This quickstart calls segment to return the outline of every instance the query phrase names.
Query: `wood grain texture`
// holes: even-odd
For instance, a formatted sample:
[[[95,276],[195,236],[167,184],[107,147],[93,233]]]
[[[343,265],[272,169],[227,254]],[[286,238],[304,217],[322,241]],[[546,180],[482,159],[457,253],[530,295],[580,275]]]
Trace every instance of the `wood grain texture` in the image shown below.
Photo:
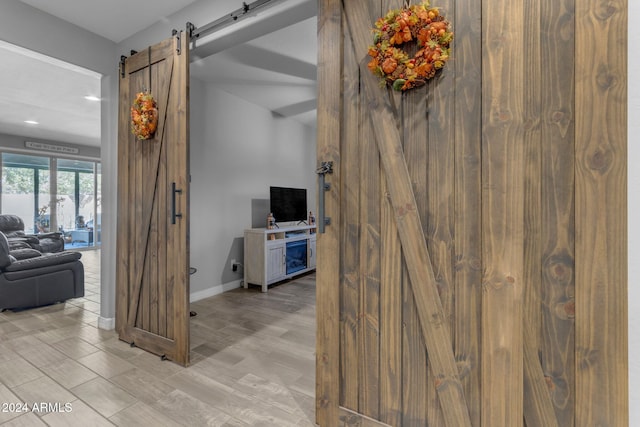
[[[410,426],[422,426],[426,420],[433,421],[435,411],[440,412],[438,407],[434,411],[435,388],[430,386],[434,381],[429,365],[425,342],[423,337],[411,282],[405,265],[403,272],[403,343],[402,347],[403,357],[403,418],[402,425]],[[422,220],[422,232],[427,236],[429,206],[428,205],[429,196],[428,173],[431,165],[429,157],[429,129],[427,100],[428,86],[414,90],[401,96],[399,118],[402,128],[403,148],[416,202],[417,210]]]
[[[345,408],[340,408],[340,416],[338,425],[344,427],[390,427],[391,425],[378,421],[374,419],[353,411],[349,410]]]
[[[184,38],[183,55],[176,55],[176,38],[170,38],[130,58],[125,64],[127,72],[121,83],[119,146],[118,262],[117,271],[117,324],[120,338],[184,365],[189,362],[188,209],[188,65],[189,61]],[[129,129],[129,111],[133,94],[147,89],[155,96],[159,113],[158,128],[153,139],[146,141],[136,141]],[[170,221],[170,208],[167,197],[169,182],[176,182],[183,190],[177,211],[182,213],[182,219],[174,230],[167,225]]]
[[[524,415],[527,426],[558,426],[549,388],[539,355],[543,348],[542,297],[543,290],[542,277],[542,187],[545,176],[542,172],[542,122],[541,118],[543,91],[542,74],[547,75],[554,79],[566,79],[562,73],[543,73],[543,66],[541,61],[542,39],[552,37],[552,33],[540,33],[542,20],[540,1],[524,1],[525,32],[524,49],[525,64],[529,77],[528,83],[524,88],[524,133],[523,137],[525,154],[524,185],[524,249],[523,281],[525,285],[524,294],[524,356],[523,373]],[[567,87],[571,85],[571,74],[568,75]]]
[[[540,3],[541,37],[539,62],[546,72],[541,72],[539,83],[541,96],[541,180],[541,227],[540,231],[541,263],[541,289],[540,298],[543,306],[539,309],[542,319],[541,362],[558,425],[573,425],[575,421],[575,338],[574,212],[575,137],[574,104],[575,100],[574,57],[574,0],[554,1],[549,0]]]
[[[361,138],[359,69],[351,47],[343,49],[344,57],[342,131],[341,140],[350,142],[342,145],[341,156],[341,183],[342,187],[341,214],[342,227],[341,246],[341,273],[340,299],[341,303],[340,324],[340,406],[358,411],[361,387],[359,381],[362,362],[359,358],[360,353],[359,342],[362,331],[360,319],[361,263],[361,216],[360,205],[361,163],[360,158],[368,142]],[[345,34],[345,43],[349,43],[350,36]]]
[[[421,223],[404,156],[402,152],[401,137],[397,127],[390,103],[378,88],[377,80],[366,68],[366,63],[361,68],[361,74],[368,100],[367,107],[371,113],[371,118],[395,214],[400,238],[406,257],[422,331],[433,366],[433,371],[439,382],[435,385],[438,391],[446,426],[461,426],[470,425],[469,417],[461,387],[451,345],[449,329],[438,294]],[[369,41],[367,14],[363,4],[347,1],[344,5],[348,23],[352,29],[352,35],[356,52],[366,52]]]
[[[377,425],[378,421],[391,425],[521,425],[532,426],[628,425],[626,293],[626,73],[626,0],[588,2],[579,0],[509,2],[505,0],[444,0],[436,5],[453,22],[455,34],[452,61],[428,87],[401,94],[380,88],[365,66],[374,20],[404,3],[396,0],[353,0],[334,4],[345,8],[344,52],[333,56],[344,74],[329,87],[341,88],[344,98],[330,114],[340,116],[340,141],[318,146],[319,153],[340,153],[340,242],[330,250],[340,253],[339,271],[335,273],[339,299],[322,302],[338,310],[328,315],[340,319],[338,344],[333,349],[339,360],[339,378],[317,378],[320,383],[336,385],[341,406],[320,425]],[[380,152],[380,187],[372,177],[374,142]],[[442,378],[453,378],[452,388],[433,394]],[[336,134],[334,129],[319,129],[319,134]],[[379,271],[371,270],[379,257]]]
[[[364,93],[359,103],[359,122],[361,130],[360,140],[363,145],[360,150],[361,173],[360,184],[360,267],[361,273],[360,277],[359,344],[359,352],[358,363],[360,371],[359,389],[360,387],[359,412],[368,417],[379,418],[380,347],[379,336],[380,306],[380,185],[381,178],[380,155],[372,144],[376,139],[370,125],[369,112],[365,107]]]
[[[381,265],[380,294],[380,418],[382,422],[395,426],[400,425],[402,421],[403,393],[402,335],[402,291],[403,287],[402,272],[402,251],[395,223],[394,216],[385,180],[383,178],[381,188],[381,241],[380,246]]]
[[[317,242],[318,257],[317,261],[319,268],[317,274],[316,391],[316,422],[322,426],[330,426],[338,420],[339,380],[340,375],[339,368],[340,333],[339,329],[340,303],[339,299],[340,267],[340,205],[341,195],[339,186],[341,165],[340,160],[341,112],[342,102],[341,98],[342,86],[341,78],[342,62],[342,9],[340,0],[321,0],[318,4],[318,88],[327,88],[318,92],[317,155],[318,161],[334,161],[334,172],[327,181],[334,184],[332,191],[325,193],[325,210],[327,216],[334,218],[333,225],[326,228],[326,233],[318,235]]]
[[[598,425],[627,426],[629,421],[628,415],[627,268],[626,150],[627,106],[626,60],[627,56],[627,0],[597,1],[575,0],[576,26],[575,45],[576,95],[575,104],[579,111],[576,115],[575,178],[575,243],[576,411],[576,425]]]
[[[482,344],[481,380],[482,384],[482,425],[513,426],[523,424],[523,315],[522,302],[524,285],[523,280],[523,225],[524,181],[522,174],[524,164],[523,153],[523,80],[525,76],[523,53],[523,4],[504,0],[483,1],[483,60],[482,86],[483,93],[482,186],[482,243],[483,247]]]
[[[168,282],[173,283],[174,288],[172,293],[174,297],[173,316],[168,316],[173,319],[173,325],[175,345],[173,352],[166,357],[184,366],[189,365],[190,345],[189,321],[190,317],[189,300],[190,291],[189,282],[189,248],[190,244],[189,231],[189,194],[190,171],[189,164],[189,62],[189,49],[187,37],[182,31],[180,39],[180,54],[177,53],[177,38],[173,38],[172,44],[174,77],[172,81],[170,94],[173,111],[166,109],[173,121],[172,133],[166,135],[173,149],[167,152],[167,183],[176,181],[176,187],[182,190],[177,199],[177,212],[181,213],[183,217],[178,218],[174,227],[169,225],[167,248],[172,248],[173,253],[167,257],[169,261],[168,266],[172,271],[168,275]],[[172,282],[172,272],[175,278]],[[169,219],[170,215],[164,217]]]
[[[482,128],[481,119],[482,82],[481,37],[481,2],[470,0],[456,2],[454,21],[454,62],[456,83],[455,92],[455,215],[454,234],[455,244],[455,275],[454,302],[455,312],[453,332],[454,351],[469,410],[472,426],[480,425],[481,400],[480,377],[480,345],[481,335],[480,322],[482,269],[481,220],[481,150],[480,137]]]
[[[427,239],[427,246],[433,267],[439,293],[447,323],[453,328],[454,304],[453,262],[454,258],[454,213],[455,167],[454,161],[455,145],[454,133],[456,118],[454,113],[455,87],[455,67],[445,67],[428,85],[427,107],[428,137],[428,154],[426,191],[427,195],[427,211],[421,215]],[[439,401],[434,388],[429,387],[427,418],[429,425],[435,427],[443,425]],[[441,13],[455,18],[455,2],[451,0],[439,0],[437,5]],[[428,384],[433,384],[436,380],[430,370]],[[420,115],[416,115],[413,120],[421,120]]]
[[[119,97],[118,124],[118,196],[118,206],[129,206],[129,197],[130,176],[128,172],[131,146],[130,122],[130,112],[121,106],[129,104],[131,97],[129,79],[129,73],[125,72],[125,76],[119,79]],[[118,210],[119,220],[117,226],[116,244],[118,249],[116,256],[116,329],[119,334],[123,334],[127,318],[129,295],[129,251],[129,225],[128,216],[122,217],[123,211]]]

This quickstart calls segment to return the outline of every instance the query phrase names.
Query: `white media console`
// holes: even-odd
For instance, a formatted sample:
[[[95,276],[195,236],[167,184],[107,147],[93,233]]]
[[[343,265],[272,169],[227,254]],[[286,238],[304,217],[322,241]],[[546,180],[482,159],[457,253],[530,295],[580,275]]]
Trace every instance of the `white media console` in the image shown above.
[[[267,292],[268,285],[314,270],[316,266],[316,237],[315,226],[292,226],[273,229],[259,228],[244,230],[244,266],[245,270],[244,287],[247,288],[249,284],[262,286],[262,292]]]

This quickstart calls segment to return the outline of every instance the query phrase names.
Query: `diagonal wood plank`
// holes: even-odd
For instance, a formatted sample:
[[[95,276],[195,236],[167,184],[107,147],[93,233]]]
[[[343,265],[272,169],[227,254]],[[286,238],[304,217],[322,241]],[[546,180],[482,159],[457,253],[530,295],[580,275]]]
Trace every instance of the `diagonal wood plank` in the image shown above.
[[[423,335],[430,358],[446,426],[454,427],[471,426],[470,420],[451,344],[449,328],[438,293],[436,283],[416,202],[405,158],[402,150],[401,137],[395,123],[395,117],[385,91],[380,89],[376,78],[369,72],[364,61],[360,65],[362,79],[366,92],[372,125],[376,134],[376,139],[386,177],[399,234],[405,256]],[[368,15],[364,2],[343,1],[346,18],[352,31],[352,36],[356,53],[365,53],[370,42],[370,38],[368,28],[372,25],[364,18]]]

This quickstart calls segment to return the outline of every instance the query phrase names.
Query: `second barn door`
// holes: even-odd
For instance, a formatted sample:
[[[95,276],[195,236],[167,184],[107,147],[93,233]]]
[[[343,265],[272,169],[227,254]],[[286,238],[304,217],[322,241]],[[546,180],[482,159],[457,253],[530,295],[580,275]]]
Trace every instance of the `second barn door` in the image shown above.
[[[186,366],[189,362],[189,147],[188,141],[189,51],[186,38],[179,34],[133,55],[121,64],[118,157],[118,206],[116,326],[120,339]],[[141,109],[134,104],[140,93],[148,100],[152,96],[157,110],[157,127],[152,134],[132,134],[132,108]]]

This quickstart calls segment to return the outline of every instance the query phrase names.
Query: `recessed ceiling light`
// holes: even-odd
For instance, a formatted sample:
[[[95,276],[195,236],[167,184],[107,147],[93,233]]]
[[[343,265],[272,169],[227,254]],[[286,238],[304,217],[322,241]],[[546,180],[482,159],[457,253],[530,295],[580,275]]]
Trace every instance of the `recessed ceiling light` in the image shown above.
[[[84,97],[86,100],[93,101],[100,101],[100,98],[92,95],[88,95]]]
[[[25,120],[24,122],[28,124],[35,125],[39,124],[39,122],[32,120]]]

